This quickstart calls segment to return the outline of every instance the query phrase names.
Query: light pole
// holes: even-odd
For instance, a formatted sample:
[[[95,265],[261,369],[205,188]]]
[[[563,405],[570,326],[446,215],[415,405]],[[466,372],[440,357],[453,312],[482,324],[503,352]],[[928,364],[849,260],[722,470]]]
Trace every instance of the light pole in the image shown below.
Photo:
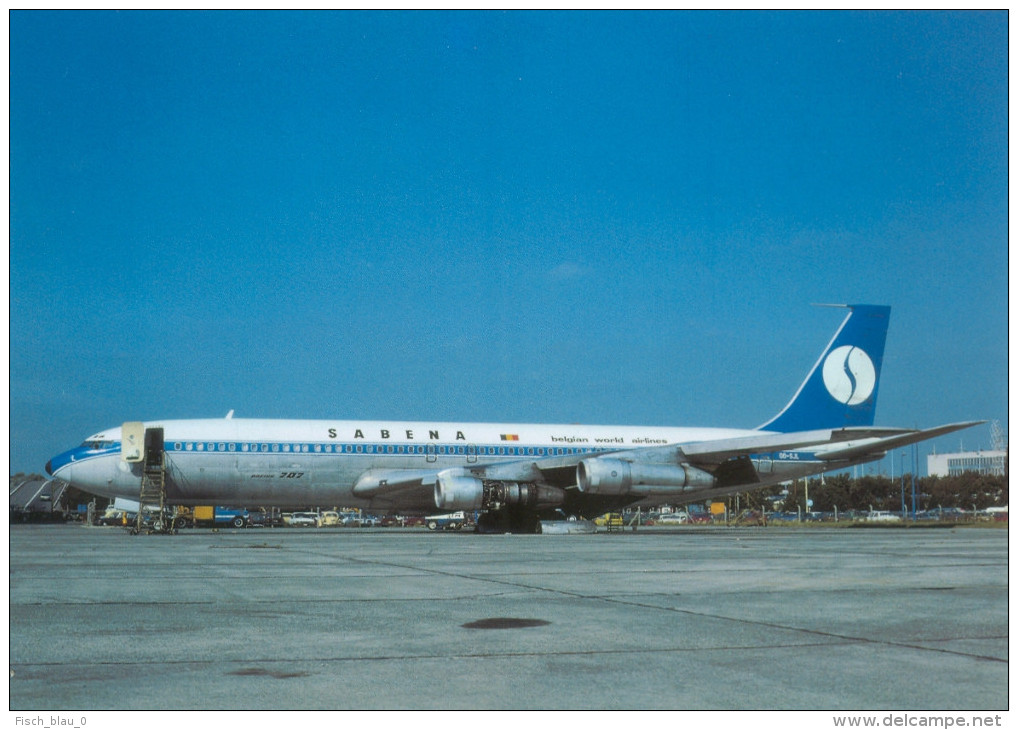
[[[905,451],[900,452],[901,474],[901,483],[900,487],[901,493],[901,509],[902,519],[906,520],[905,487],[905,476],[904,467],[906,455]],[[893,456],[892,461],[893,463]]]

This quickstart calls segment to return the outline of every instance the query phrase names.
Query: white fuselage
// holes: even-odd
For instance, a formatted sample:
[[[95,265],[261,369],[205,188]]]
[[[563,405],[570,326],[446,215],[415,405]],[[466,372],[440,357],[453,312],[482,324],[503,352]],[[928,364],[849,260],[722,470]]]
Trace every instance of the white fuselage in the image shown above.
[[[145,428],[163,428],[167,481],[167,498],[176,504],[239,504],[249,506],[333,505],[385,508],[391,500],[360,497],[353,491],[359,477],[370,470],[436,470],[581,454],[593,454],[696,441],[736,438],[760,432],[737,429],[570,425],[242,419],[203,419],[145,422]],[[52,475],[103,496],[137,498],[141,486],[141,466],[122,460],[120,426],[96,434],[79,447],[54,458]],[[433,511],[436,507],[425,491],[414,497],[404,496],[399,502],[400,509]]]

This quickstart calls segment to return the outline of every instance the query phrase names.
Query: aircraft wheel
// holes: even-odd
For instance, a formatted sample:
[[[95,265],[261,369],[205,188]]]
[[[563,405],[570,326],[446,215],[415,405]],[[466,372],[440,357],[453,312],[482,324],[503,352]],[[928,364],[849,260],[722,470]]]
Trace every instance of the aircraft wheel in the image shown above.
[[[244,527],[244,520],[240,517],[235,517],[232,522],[232,523],[235,528],[240,528]]]
[[[429,530],[433,531],[437,529],[437,524],[435,521],[431,521],[427,523],[427,526]]]

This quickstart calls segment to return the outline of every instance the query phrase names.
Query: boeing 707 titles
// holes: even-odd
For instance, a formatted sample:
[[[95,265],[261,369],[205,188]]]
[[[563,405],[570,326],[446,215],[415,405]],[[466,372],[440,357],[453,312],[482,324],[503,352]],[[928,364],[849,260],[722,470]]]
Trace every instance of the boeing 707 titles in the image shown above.
[[[248,506],[345,506],[385,513],[407,514],[465,510],[479,512],[480,531],[540,531],[540,519],[574,515],[586,518],[631,505],[679,504],[726,496],[880,459],[891,450],[973,426],[981,421],[955,423],[925,430],[874,427],[874,415],[890,307],[870,305],[839,305],[848,309],[847,316],[789,403],[774,418],[754,429],[515,424],[274,420],[231,418],[132,422],[91,435],[84,443],[51,459],[46,472],[83,490],[111,498],[139,499],[146,467],[160,463],[167,505],[232,504]]]

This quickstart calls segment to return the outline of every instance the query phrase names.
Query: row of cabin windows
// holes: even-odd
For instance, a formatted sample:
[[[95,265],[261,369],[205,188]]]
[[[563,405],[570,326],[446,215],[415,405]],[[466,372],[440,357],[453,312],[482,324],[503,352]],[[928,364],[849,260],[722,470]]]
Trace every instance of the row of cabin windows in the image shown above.
[[[173,451],[222,452],[303,453],[392,454],[420,454],[498,456],[551,456],[594,452],[596,449],[549,447],[463,446],[431,445],[427,447],[420,445],[327,444],[254,443],[174,442]]]

